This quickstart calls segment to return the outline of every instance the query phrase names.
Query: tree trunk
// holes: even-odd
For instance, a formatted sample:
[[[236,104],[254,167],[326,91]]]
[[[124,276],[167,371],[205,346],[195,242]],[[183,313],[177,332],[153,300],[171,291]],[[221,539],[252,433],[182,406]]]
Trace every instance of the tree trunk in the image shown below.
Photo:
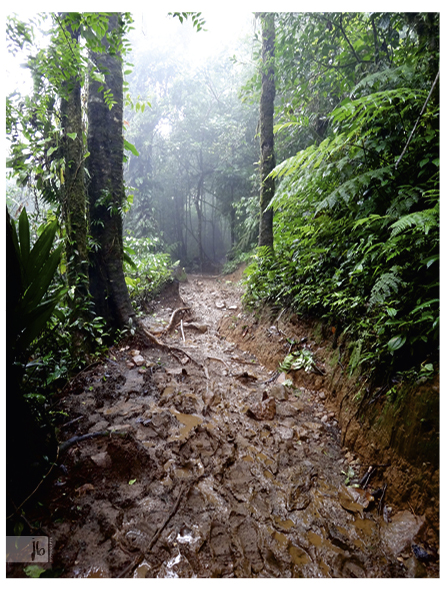
[[[231,200],[229,213],[230,223],[230,245],[231,249],[235,247],[236,237],[235,233],[236,221],[236,211],[234,205],[234,186],[232,181],[231,183]]]
[[[203,272],[204,255],[203,254],[202,231],[202,203],[201,196],[203,185],[204,180],[202,175],[201,175],[198,183],[196,196],[195,196],[194,200],[197,216],[197,238],[199,251],[200,271]]]
[[[67,277],[69,286],[74,288],[74,307],[78,314],[82,309],[82,304],[86,304],[89,292],[88,287],[88,256],[87,237],[88,229],[87,198],[84,173],[83,133],[82,120],[81,91],[80,80],[74,76],[64,84],[61,102],[61,116],[63,131],[62,147],[65,161],[65,175],[62,196],[62,209],[66,232],[66,239]],[[73,31],[71,26],[67,25],[66,30],[70,37],[74,46],[77,46],[79,39],[79,30]],[[85,317],[88,311],[84,307]]]
[[[274,52],[275,36],[274,13],[262,13],[260,17],[262,25],[262,84],[260,104],[260,139],[261,157],[260,161],[261,173],[260,206],[259,246],[266,246],[273,249],[273,210],[267,208],[275,193],[275,184],[273,179],[267,177],[275,166],[273,123],[275,91],[274,64]]]
[[[122,63],[120,56],[113,52],[91,53],[92,61],[100,72],[104,73],[104,82],[98,82],[90,70],[88,97],[88,149],[90,153],[88,160],[88,168],[91,179],[89,187],[91,234],[94,243],[90,258],[90,290],[94,300],[97,315],[104,317],[108,328],[123,328],[134,315],[128,292],[123,269],[122,215],[121,210],[124,198],[123,163],[123,86]],[[109,17],[109,33],[118,30],[120,17],[116,12]],[[114,103],[110,109],[102,92],[111,92],[111,97]],[[103,43],[108,48],[109,42],[104,38]],[[104,86],[104,91],[100,90],[100,86]]]

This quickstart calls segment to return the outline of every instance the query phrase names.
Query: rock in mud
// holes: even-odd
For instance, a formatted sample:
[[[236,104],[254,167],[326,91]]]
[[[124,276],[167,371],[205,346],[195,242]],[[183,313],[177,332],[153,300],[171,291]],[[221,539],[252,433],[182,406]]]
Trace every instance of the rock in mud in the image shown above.
[[[91,456],[91,460],[99,467],[102,468],[106,468],[110,467],[112,462],[110,457],[107,452],[101,452]]]
[[[276,412],[276,403],[274,398],[267,397],[263,399],[260,403],[254,404],[249,408],[247,412],[247,416],[256,420],[273,420],[275,416]]]
[[[381,525],[381,532],[382,538],[389,551],[396,556],[409,549],[414,539],[419,532],[424,523],[424,519],[411,513],[406,510],[398,513],[393,517],[391,523]]]
[[[285,401],[289,399],[288,393],[286,388],[283,384],[279,383],[277,383],[272,386],[269,393],[271,397],[272,397],[279,401]]]

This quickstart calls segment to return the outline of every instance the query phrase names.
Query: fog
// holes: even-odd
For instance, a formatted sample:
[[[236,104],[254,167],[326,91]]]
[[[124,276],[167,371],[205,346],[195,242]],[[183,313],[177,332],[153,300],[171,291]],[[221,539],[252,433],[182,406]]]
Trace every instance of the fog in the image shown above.
[[[236,204],[244,199],[253,197],[253,183],[249,180],[255,173],[258,148],[256,139],[257,105],[243,106],[239,97],[240,87],[252,71],[253,40],[256,22],[252,12],[247,10],[235,13],[212,8],[201,15],[206,22],[198,32],[190,19],[181,20],[160,9],[133,13],[134,29],[128,37],[133,49],[128,58],[133,70],[127,77],[131,96],[150,103],[143,113],[127,108],[125,114],[127,125],[126,139],[135,146],[140,156],[130,155],[125,168],[126,183],[134,190],[133,205],[125,220],[125,231],[138,238],[160,235],[166,249],[188,269],[214,270],[226,261],[228,252],[235,246],[246,211],[235,212]]]

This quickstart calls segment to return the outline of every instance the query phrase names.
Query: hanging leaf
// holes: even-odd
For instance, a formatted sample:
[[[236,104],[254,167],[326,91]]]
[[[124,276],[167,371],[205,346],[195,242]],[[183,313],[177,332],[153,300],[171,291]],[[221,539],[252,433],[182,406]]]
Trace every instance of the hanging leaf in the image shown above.
[[[125,139],[124,140],[124,149],[129,151],[135,156],[139,156],[139,153],[133,144],[132,144]]]
[[[406,341],[406,336],[404,335],[400,335],[402,336],[396,336],[390,339],[388,343],[388,347],[391,352],[393,352],[403,347]]]

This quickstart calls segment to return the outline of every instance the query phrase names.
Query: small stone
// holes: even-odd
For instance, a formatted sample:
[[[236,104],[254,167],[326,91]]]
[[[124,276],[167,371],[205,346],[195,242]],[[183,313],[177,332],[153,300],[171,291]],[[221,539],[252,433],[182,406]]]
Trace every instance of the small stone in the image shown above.
[[[257,420],[270,420],[274,419],[276,412],[276,403],[274,398],[267,398],[261,402],[257,404],[252,405],[247,411],[247,415]]]
[[[285,427],[281,425],[279,425],[276,429],[276,433],[279,435],[282,440],[289,440],[293,439],[294,435],[294,430],[290,428]]]
[[[217,309],[224,309],[226,306],[225,302],[216,302],[215,305]]]
[[[236,310],[238,309],[237,305],[232,305],[227,308],[230,310]]]
[[[321,391],[319,393],[319,397],[322,401],[323,400],[327,397],[326,396],[325,392]]]
[[[270,395],[274,398],[279,401],[283,401],[288,400],[288,394],[284,385],[279,383],[278,384],[274,384],[270,389]]]
[[[99,467],[101,468],[105,468],[110,467],[112,463],[111,458],[107,452],[101,452],[99,453],[91,456],[91,460]]]
[[[135,364],[131,361],[127,361],[126,364],[127,368],[130,369],[134,368],[135,366]]]
[[[133,361],[136,366],[141,366],[145,363],[145,359],[140,355],[137,355],[133,357]]]
[[[278,384],[283,384],[287,381],[287,377],[286,373],[282,372],[283,373],[280,373],[276,380]]]
[[[133,357],[140,355],[140,351],[135,349],[130,351],[130,355]]]

